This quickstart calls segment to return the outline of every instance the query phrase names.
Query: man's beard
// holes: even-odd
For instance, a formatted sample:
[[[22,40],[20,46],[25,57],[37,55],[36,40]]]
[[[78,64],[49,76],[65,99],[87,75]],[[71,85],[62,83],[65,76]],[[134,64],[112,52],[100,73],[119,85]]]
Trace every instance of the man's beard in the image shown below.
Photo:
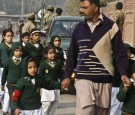
[[[93,21],[95,14],[93,13],[89,15],[84,15],[84,18],[87,20]]]

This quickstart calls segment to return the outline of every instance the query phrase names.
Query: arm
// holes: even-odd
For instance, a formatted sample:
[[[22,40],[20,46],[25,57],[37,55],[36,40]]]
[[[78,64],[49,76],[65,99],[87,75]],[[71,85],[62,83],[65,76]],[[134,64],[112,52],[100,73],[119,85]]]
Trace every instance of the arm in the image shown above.
[[[20,79],[17,83],[16,87],[14,91],[11,99],[12,101],[11,102],[11,106],[13,110],[17,113],[20,112],[19,106],[19,102],[22,92],[23,88],[22,79]]]
[[[61,83],[60,82],[48,81],[47,82],[46,78],[41,76],[41,85],[40,83],[41,88],[44,88],[48,90],[61,89]]]
[[[78,50],[78,46],[76,38],[76,32],[77,34],[76,30],[74,30],[70,44],[70,46],[68,50],[67,61],[66,60],[65,74],[65,78],[62,82],[62,89],[67,90],[68,90],[69,85],[70,83],[70,79],[75,67],[76,67],[77,62]]]
[[[44,62],[42,62],[39,67],[39,74],[40,76],[44,76],[45,75],[45,71]]]
[[[2,87],[4,87],[7,80],[8,70],[9,69],[8,62],[4,67],[4,69],[2,75],[1,83]]]
[[[112,29],[112,45],[114,56],[116,59],[116,61],[117,67],[121,75],[121,78],[124,83],[124,79],[127,78],[128,63],[128,58],[124,45],[122,40],[122,36],[120,30],[119,30],[117,25],[115,23]]]

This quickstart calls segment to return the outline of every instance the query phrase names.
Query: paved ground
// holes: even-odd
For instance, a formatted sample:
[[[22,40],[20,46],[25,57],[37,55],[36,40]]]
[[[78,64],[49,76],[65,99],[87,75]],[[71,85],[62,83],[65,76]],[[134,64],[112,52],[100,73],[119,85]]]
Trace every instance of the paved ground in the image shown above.
[[[61,94],[61,99],[59,104],[58,107],[57,112],[56,110],[56,115],[75,115],[75,107],[76,103],[75,99],[76,101],[76,96],[74,95],[63,94],[62,96]],[[2,115],[2,111],[0,108],[0,115]]]

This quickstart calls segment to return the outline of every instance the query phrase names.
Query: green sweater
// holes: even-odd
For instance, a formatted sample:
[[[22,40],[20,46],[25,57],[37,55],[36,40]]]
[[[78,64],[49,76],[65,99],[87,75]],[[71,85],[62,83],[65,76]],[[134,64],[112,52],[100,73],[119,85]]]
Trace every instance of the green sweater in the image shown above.
[[[11,50],[12,49],[8,47],[5,43],[1,43],[0,46],[0,67],[4,67],[4,65],[5,65],[7,61],[9,56],[10,56]]]
[[[125,92],[123,88],[124,88],[124,85],[122,84],[121,83],[120,90],[117,95],[117,98],[120,102],[124,102],[122,107],[122,111],[128,113],[135,115],[135,87],[132,83],[131,87],[127,93]]]
[[[4,68],[1,81],[2,86],[4,86],[7,80],[7,85],[12,84],[16,84],[19,79],[20,78],[22,73],[21,62],[19,64],[15,63],[12,59],[12,57],[8,59],[7,62],[7,63],[4,67]]]
[[[32,83],[30,77],[25,77],[20,79],[17,84],[16,88],[14,92],[17,90],[18,91],[21,93],[20,97],[17,98],[20,100],[16,101],[16,97],[14,101],[14,97],[12,97],[12,109],[15,110],[16,108],[20,108],[22,110],[30,110],[39,109],[41,107],[41,103],[40,88],[44,88],[50,90],[56,89],[60,89],[60,87],[61,87],[59,82],[56,82],[48,81],[44,78],[46,77],[41,77],[40,75],[36,75],[35,78],[35,85]],[[15,93],[13,96],[16,95]]]
[[[63,71],[61,62],[58,60],[54,61],[54,67],[50,66],[49,61],[47,58],[46,60],[45,60],[40,64],[39,69],[39,73],[40,75],[45,77],[48,81],[58,81],[59,78],[61,81],[62,81],[64,77],[64,72]]]
[[[29,42],[31,43],[27,43],[24,48],[24,55],[27,56],[35,57],[37,59],[38,63],[40,63],[43,55],[43,49],[44,49],[42,44],[39,43],[39,48],[36,48],[33,43]]]

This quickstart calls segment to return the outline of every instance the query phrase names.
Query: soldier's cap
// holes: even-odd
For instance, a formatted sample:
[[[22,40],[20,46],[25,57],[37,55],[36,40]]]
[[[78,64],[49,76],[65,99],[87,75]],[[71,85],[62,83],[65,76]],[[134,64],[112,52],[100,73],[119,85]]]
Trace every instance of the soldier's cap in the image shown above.
[[[123,3],[121,2],[117,2],[116,7],[116,9],[121,10],[123,7]]]
[[[35,13],[29,13],[28,16],[29,19],[35,18]]]
[[[54,10],[54,7],[51,5],[49,5],[47,9],[48,10]]]
[[[39,29],[35,28],[31,30],[31,35],[30,33],[31,36],[36,33],[41,33],[41,31]]]
[[[135,48],[128,44],[129,43],[124,43],[124,46],[126,49],[130,49],[131,53],[135,55]]]

